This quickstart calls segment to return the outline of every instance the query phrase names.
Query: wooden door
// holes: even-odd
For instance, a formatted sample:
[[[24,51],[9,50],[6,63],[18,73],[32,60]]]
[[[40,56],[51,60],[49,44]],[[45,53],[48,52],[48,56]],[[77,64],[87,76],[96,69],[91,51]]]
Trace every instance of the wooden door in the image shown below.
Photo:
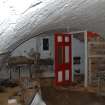
[[[55,40],[55,80],[56,84],[70,84],[72,77],[72,55],[71,50],[72,52],[71,47],[71,35],[67,33],[55,33],[55,38],[54,36]]]

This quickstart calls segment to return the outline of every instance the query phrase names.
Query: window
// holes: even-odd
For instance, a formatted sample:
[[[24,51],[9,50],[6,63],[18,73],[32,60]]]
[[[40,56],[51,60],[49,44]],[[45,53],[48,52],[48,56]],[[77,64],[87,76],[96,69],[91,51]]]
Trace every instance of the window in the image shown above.
[[[74,57],[73,60],[74,58],[74,62],[72,63],[76,64],[80,64],[81,62],[80,63],[81,57]]]
[[[43,41],[43,50],[48,51],[49,49],[49,39],[48,38],[44,38]]]

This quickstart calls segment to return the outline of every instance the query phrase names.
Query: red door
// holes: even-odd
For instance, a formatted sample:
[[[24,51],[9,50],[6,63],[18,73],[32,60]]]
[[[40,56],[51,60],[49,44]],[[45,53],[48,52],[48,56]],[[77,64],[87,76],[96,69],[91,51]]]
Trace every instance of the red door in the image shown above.
[[[70,84],[72,77],[72,72],[71,74],[72,68],[72,61],[71,46],[71,37],[70,33],[55,33],[55,80],[56,84]]]

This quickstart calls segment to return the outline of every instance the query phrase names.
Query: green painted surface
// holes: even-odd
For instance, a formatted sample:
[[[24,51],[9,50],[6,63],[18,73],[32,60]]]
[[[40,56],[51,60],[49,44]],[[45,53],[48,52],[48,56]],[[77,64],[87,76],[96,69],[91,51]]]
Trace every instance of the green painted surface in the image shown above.
[[[49,42],[50,46],[50,56],[54,63],[54,34],[52,33],[48,36],[50,36],[50,44]],[[54,69],[54,65],[52,65],[51,68],[52,72]]]
[[[54,35],[55,34],[51,33],[50,38],[50,44],[49,42],[50,46],[50,55],[53,60],[54,60]]]

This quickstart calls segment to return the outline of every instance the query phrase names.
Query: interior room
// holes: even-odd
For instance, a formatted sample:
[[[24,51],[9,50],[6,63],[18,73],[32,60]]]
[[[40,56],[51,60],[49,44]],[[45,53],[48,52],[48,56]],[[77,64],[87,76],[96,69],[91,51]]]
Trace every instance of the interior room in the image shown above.
[[[105,21],[105,0],[50,0],[0,0],[0,105],[85,105],[105,105],[105,34]]]

